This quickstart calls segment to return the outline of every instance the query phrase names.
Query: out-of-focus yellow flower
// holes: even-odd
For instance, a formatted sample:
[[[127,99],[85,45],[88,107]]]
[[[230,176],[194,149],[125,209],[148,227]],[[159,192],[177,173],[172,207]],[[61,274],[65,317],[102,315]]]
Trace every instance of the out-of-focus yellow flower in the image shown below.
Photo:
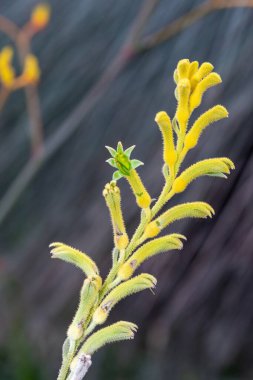
[[[40,3],[42,4],[38,4],[33,10],[31,16],[31,24],[35,30],[40,30],[44,29],[47,25],[50,19],[50,13],[51,13],[49,4],[44,3]]]
[[[4,47],[0,53],[0,80],[3,86],[9,89],[11,88],[14,82],[15,78],[15,72],[12,66],[13,50],[11,47],[7,46],[5,47]]]
[[[22,76],[22,77],[25,82],[29,84],[36,84],[38,81],[40,77],[40,69],[39,65],[38,60],[33,54],[28,54],[25,60],[24,66],[24,70]]]

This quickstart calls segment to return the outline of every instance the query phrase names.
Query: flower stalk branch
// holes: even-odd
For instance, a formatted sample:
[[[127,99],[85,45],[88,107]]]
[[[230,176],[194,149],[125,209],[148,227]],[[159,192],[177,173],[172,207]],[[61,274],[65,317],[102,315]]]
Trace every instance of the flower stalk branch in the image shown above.
[[[147,289],[153,290],[157,283],[156,278],[148,273],[135,274],[146,260],[161,253],[176,250],[181,250],[186,237],[178,233],[167,234],[165,229],[176,221],[186,218],[211,218],[214,214],[214,210],[208,203],[200,201],[184,203],[168,208],[164,212],[162,209],[171,198],[184,191],[194,181],[203,176],[211,176],[225,178],[235,166],[229,158],[223,157],[209,158],[195,163],[184,170],[180,170],[182,163],[186,157],[189,150],[194,149],[206,128],[215,122],[228,117],[228,113],[224,106],[218,105],[203,113],[195,122],[191,122],[193,111],[200,106],[203,96],[208,89],[221,83],[221,77],[213,71],[213,66],[206,61],[201,65],[196,61],[190,62],[187,58],[179,61],[174,74],[174,78],[176,86],[175,93],[178,105],[172,122],[166,111],[161,111],[156,115],[155,120],[161,132],[163,143],[163,172],[165,179],[165,185],[152,208],[152,197],[144,185],[138,168],[144,164],[136,159],[131,158],[135,145],[125,149],[120,141],[116,149],[106,146],[111,157],[106,162],[115,169],[112,181],[106,184],[103,193],[106,205],[109,211],[112,225],[114,245],[112,256],[112,266],[105,280],[101,278],[98,267],[94,261],[85,253],[62,243],[54,243],[50,245],[53,258],[58,258],[73,264],[83,271],[86,278],[81,290],[79,304],[74,317],[68,329],[66,339],[63,348],[63,361],[57,380],[82,380],[91,365],[94,352],[106,344],[122,340],[133,339],[138,326],[130,322],[121,321],[102,328],[109,318],[111,310],[124,298]],[[140,223],[129,242],[121,206],[121,195],[118,183],[121,179],[125,179],[133,193],[137,206],[140,210]],[[166,234],[161,236],[162,231]]]

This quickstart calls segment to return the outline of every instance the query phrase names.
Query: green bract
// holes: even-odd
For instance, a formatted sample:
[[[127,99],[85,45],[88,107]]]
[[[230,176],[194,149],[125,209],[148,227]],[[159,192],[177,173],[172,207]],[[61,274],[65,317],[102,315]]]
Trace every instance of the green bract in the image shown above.
[[[113,149],[112,147],[106,146],[108,150],[112,157],[105,161],[107,162],[113,167],[119,169],[113,173],[113,180],[117,180],[125,176],[129,176],[132,169],[135,169],[140,166],[144,163],[136,159],[130,159],[131,154],[135,147],[135,145],[132,146],[124,150],[123,146],[121,142],[118,142],[117,149],[117,150]]]

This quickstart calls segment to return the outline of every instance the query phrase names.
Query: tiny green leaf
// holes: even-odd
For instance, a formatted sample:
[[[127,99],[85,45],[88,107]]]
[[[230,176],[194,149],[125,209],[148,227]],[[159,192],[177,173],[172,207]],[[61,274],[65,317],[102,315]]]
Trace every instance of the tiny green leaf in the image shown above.
[[[110,158],[105,161],[111,166],[117,168],[116,163],[114,158]]]
[[[141,166],[145,164],[141,161],[136,159],[132,159],[134,160],[131,160],[131,165],[133,169],[135,169],[140,166]]]
[[[120,173],[119,169],[117,172],[116,170],[113,174],[113,175],[112,179],[116,181],[123,177],[124,176]]]
[[[115,157],[116,153],[117,154],[116,150],[109,146],[105,146],[105,148],[108,150],[112,157]]]
[[[130,158],[131,154],[135,147],[135,145],[132,146],[126,149],[124,153],[125,153],[128,158]]]
[[[124,151],[123,146],[121,142],[118,142],[117,147],[117,153],[123,153]]]

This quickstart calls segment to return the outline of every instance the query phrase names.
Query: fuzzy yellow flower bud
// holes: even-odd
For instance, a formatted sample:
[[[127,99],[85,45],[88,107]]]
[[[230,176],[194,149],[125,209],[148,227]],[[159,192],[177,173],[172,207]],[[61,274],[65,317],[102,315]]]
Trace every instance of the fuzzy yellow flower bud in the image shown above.
[[[50,9],[49,5],[45,3],[40,3],[42,4],[38,4],[33,10],[31,16],[31,24],[33,28],[37,31],[44,29],[47,25],[50,19]]]
[[[172,191],[175,193],[180,193],[184,191],[186,189],[187,185],[187,184],[185,180],[179,177],[177,178],[176,178],[173,184]]]
[[[211,63],[207,62],[204,62],[196,72],[195,75],[192,76],[191,81],[191,85],[193,89],[195,88],[198,82],[199,82],[205,77],[213,71],[214,67]]]
[[[163,141],[163,157],[164,161],[170,169],[170,173],[174,176],[174,166],[177,159],[177,154],[175,149],[173,137],[173,133],[171,121],[167,113],[163,111],[160,112],[156,114],[155,120],[158,125],[162,135]]]
[[[80,351],[86,354],[92,355],[96,351],[105,345],[109,343],[119,341],[132,339],[134,338],[134,334],[137,330],[138,327],[132,323],[123,321],[119,321],[107,327],[101,329],[90,336],[85,342],[82,347]]]
[[[125,177],[129,183],[136,198],[137,205],[141,208],[147,208],[150,206],[151,202],[151,198],[146,189],[136,170],[131,168],[129,176]]]
[[[235,168],[233,162],[229,159],[225,157],[220,158],[213,158],[200,161],[193,165],[192,165],[184,171],[181,174],[174,182],[171,190],[175,193],[179,193],[185,190],[186,188],[192,181],[201,176],[214,176],[218,177],[227,178],[226,175],[230,173],[230,170]]]
[[[178,105],[176,113],[176,118],[179,124],[180,129],[182,133],[185,133],[187,127],[187,123],[189,118],[189,105],[190,87],[190,83],[189,79],[183,79],[178,82],[177,90],[178,88]]]
[[[179,80],[178,76],[178,72],[176,68],[174,71],[173,78],[175,83],[177,84],[178,82],[178,78]]]
[[[106,320],[108,316],[109,312],[109,306],[107,309],[107,305],[102,306],[104,307],[100,307],[96,309],[93,315],[93,322],[95,325],[99,325],[104,323]]]
[[[36,84],[38,81],[40,77],[40,70],[38,60],[33,54],[28,54],[26,58],[25,57],[24,70],[22,76],[23,80],[29,84]]]
[[[118,278],[120,281],[124,281],[129,279],[133,274],[136,268],[137,268],[137,264],[138,264],[136,260],[132,260],[132,259],[124,263],[120,268],[118,272]]]
[[[159,225],[156,221],[151,221],[146,227],[144,233],[144,237],[145,239],[152,238],[156,236],[160,233],[161,229]]]
[[[128,236],[126,232],[125,227],[121,206],[121,199],[120,190],[115,181],[112,181],[106,185],[103,194],[108,208],[110,213],[112,224],[114,236],[114,241],[115,247],[119,249],[119,250],[124,249],[127,247],[129,241]]]
[[[188,78],[189,73],[190,63],[189,59],[183,59],[178,62],[177,69],[178,80],[180,81],[180,80]]]
[[[77,340],[81,338],[83,334],[83,329],[81,325],[79,324],[75,325],[70,325],[67,331],[67,335],[69,338],[73,340]]]
[[[100,288],[102,284],[102,280],[100,276],[96,275],[91,277],[90,277],[85,280],[81,289],[80,295],[80,299],[78,308],[74,318],[71,324],[68,329],[67,335],[70,339],[75,340],[79,340],[82,336],[84,332],[83,327],[89,315],[91,310],[94,306],[97,301]]]
[[[96,279],[96,277],[99,273],[98,269],[94,261],[86,254],[72,247],[62,243],[59,242],[55,242],[50,244],[51,251],[52,255],[52,258],[57,258],[62,260],[73,264],[79,268],[85,273],[87,277],[94,276]]]
[[[102,278],[98,275],[93,275],[93,276],[88,278],[88,280],[92,282],[94,285],[96,290],[99,291],[101,290],[102,284]]]
[[[201,218],[212,217],[214,211],[212,207],[208,204],[204,202],[190,202],[186,203],[172,207],[157,218],[153,221],[149,223],[145,229],[143,236],[143,240],[157,236],[161,231],[164,228],[173,222],[180,219],[185,218]]]
[[[3,86],[9,89],[11,89],[15,79],[15,72],[12,66],[13,50],[11,47],[7,46],[5,47],[4,47],[0,53],[0,80]]]
[[[192,77],[195,75],[198,70],[199,66],[199,62],[198,61],[194,61],[190,63],[189,74],[189,78],[191,82]],[[191,84],[192,86],[192,81]]]
[[[104,299],[99,307],[95,311],[93,317],[93,324],[103,324],[106,320],[112,308],[120,301],[126,297],[130,295],[146,289],[150,289],[155,287],[156,283],[156,279],[152,275],[143,273],[119,285],[112,290]]]
[[[171,208],[156,219],[155,222],[159,225],[161,230],[166,227],[173,222],[185,218],[203,218],[212,217],[214,211],[212,207],[208,203],[202,202],[188,202],[175,206]]]
[[[155,239],[147,243],[142,246],[123,264],[119,270],[118,274],[118,278],[123,281],[131,277],[135,270],[146,260],[154,255],[174,249],[182,249],[183,245],[180,239],[185,239],[184,235],[176,234],[172,234],[159,238]]]
[[[204,79],[199,82],[190,97],[190,113],[192,113],[194,109],[198,107],[202,101],[202,97],[206,90],[222,82],[220,75],[216,73],[211,73],[204,78]]]
[[[184,144],[188,151],[189,150],[193,148],[197,145],[199,138],[204,129],[211,124],[224,118],[228,117],[228,112],[225,107],[221,106],[222,105],[218,105],[213,107],[201,115],[195,122],[190,130],[187,134],[186,136]]]

